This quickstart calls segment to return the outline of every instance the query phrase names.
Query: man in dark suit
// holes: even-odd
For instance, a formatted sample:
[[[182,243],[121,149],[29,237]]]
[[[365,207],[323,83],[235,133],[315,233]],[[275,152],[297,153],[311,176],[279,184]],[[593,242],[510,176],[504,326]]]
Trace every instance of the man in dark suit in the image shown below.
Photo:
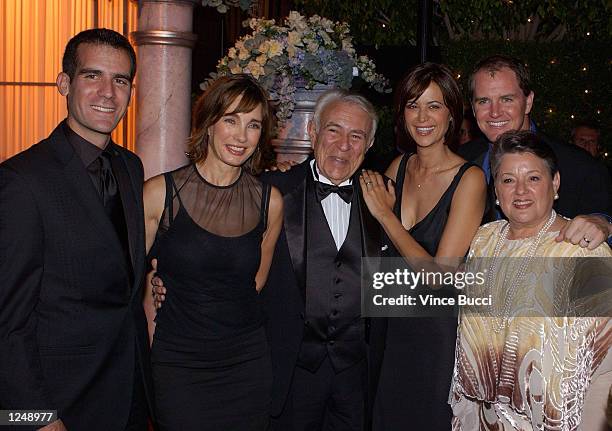
[[[67,98],[68,117],[44,140],[0,165],[0,272],[3,278],[0,289],[0,409],[34,409],[57,410],[59,418],[42,429],[49,430],[146,430],[150,380],[146,323],[141,303],[141,286],[144,264],[144,231],[142,198],[143,168],[137,156],[112,142],[110,135],[124,115],[131,97],[136,61],[134,50],[125,37],[111,30],[94,29],[82,32],[69,41],[63,59],[63,71],[57,77],[58,91]]]
[[[494,143],[502,133],[513,130],[535,130],[535,126],[530,120],[529,116],[534,100],[534,93],[531,88],[529,74],[523,60],[503,55],[495,55],[481,60],[475,67],[469,81],[469,95],[476,120],[480,129],[487,138],[473,141],[459,147],[458,154],[468,160],[473,161],[484,169],[488,181],[491,185],[490,158]],[[562,144],[537,131],[540,136],[554,151],[559,161],[561,184],[554,208],[562,215],[575,218],[560,234],[558,240],[564,239],[585,247],[594,248],[612,234],[612,226],[605,217],[594,213],[612,214],[612,187],[608,173],[603,163],[595,160],[573,146]],[[494,207],[494,192],[490,186],[490,208]]]
[[[365,98],[336,90],[322,95],[317,104],[313,120],[309,126],[309,134],[315,157],[283,173],[277,172],[266,175],[265,180],[278,187],[284,197],[284,225],[279,238],[267,283],[262,292],[273,365],[272,428],[280,431],[305,430],[363,430],[365,394],[367,379],[367,322],[360,317],[361,257],[379,257],[381,248],[381,229],[365,206],[360,190],[357,171],[374,139],[377,117],[371,104]]]

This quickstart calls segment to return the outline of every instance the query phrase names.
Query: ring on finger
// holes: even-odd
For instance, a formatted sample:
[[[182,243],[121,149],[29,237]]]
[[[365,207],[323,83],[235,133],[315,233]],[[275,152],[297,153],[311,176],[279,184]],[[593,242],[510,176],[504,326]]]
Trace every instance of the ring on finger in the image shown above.
[[[584,238],[583,236],[583,240],[588,244],[592,241],[585,236]]]

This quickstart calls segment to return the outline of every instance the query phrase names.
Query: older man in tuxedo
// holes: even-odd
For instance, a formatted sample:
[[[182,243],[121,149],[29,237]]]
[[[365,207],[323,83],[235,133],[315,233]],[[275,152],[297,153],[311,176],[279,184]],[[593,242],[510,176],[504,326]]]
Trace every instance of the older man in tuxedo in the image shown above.
[[[42,428],[48,430],[146,430],[150,380],[146,323],[141,303],[144,260],[144,230],[142,196],[143,170],[139,157],[112,142],[110,135],[124,115],[131,97],[136,61],[134,50],[124,36],[106,28],[82,31],[68,42],[63,59],[63,70],[57,77],[58,91],[67,98],[68,116],[46,139],[0,165],[0,336],[0,409],[58,410],[58,419]]]
[[[273,430],[361,430],[364,422],[364,408],[367,377],[368,324],[360,315],[360,281],[362,257],[380,257],[382,231],[365,206],[360,189],[357,172],[367,151],[373,143],[378,117],[366,98],[334,89],[319,98],[308,132],[314,151],[314,157],[284,173],[275,172],[267,175],[266,180],[278,187],[284,197],[284,226],[278,241],[267,284],[262,293],[268,319],[267,329],[272,353],[274,378],[272,400]]]

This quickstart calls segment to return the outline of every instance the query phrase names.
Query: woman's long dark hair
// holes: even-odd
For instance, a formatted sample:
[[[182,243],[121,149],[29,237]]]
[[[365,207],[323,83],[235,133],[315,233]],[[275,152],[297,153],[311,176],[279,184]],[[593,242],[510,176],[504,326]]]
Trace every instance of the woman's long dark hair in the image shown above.
[[[441,90],[445,106],[449,110],[451,119],[448,130],[445,136],[445,144],[454,150],[457,148],[460,129],[463,118],[463,101],[461,92],[451,71],[445,65],[427,62],[412,68],[397,86],[395,100],[395,129],[398,148],[413,152],[416,148],[416,143],[408,132],[404,114],[406,105],[415,101],[422,95],[432,82],[436,83]]]

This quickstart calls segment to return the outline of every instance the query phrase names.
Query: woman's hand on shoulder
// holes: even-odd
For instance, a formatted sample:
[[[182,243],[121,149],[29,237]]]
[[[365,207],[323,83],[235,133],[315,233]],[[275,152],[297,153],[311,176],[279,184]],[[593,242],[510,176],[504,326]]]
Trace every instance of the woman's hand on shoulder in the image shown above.
[[[389,179],[386,184],[384,178],[379,173],[368,170],[363,170],[359,178],[362,194],[365,202],[372,215],[381,223],[386,217],[393,216],[393,209],[396,198],[393,182]]]

